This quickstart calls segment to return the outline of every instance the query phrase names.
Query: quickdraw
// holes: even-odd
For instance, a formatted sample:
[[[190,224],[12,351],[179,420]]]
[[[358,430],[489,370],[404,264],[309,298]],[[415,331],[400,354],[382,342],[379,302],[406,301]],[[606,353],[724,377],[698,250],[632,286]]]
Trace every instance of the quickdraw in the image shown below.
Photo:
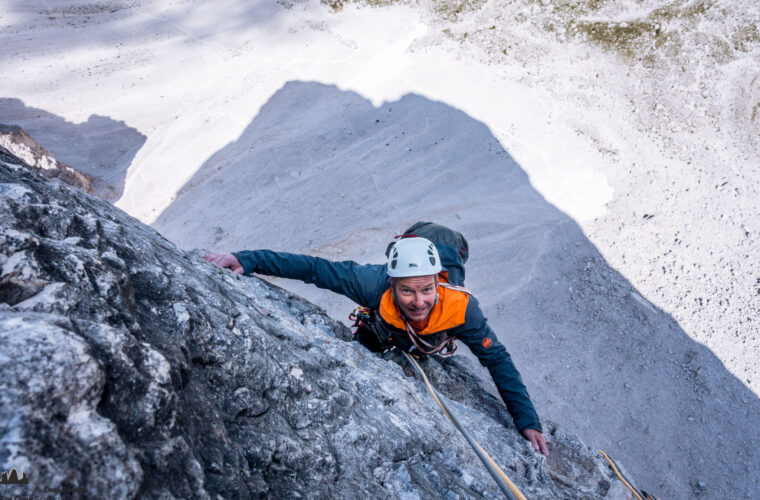
[[[371,310],[366,307],[360,306],[353,310],[353,312],[348,315],[349,320],[354,321],[354,324],[352,325],[355,329],[353,332],[353,336],[355,337],[360,328],[366,325],[370,321],[371,317]]]

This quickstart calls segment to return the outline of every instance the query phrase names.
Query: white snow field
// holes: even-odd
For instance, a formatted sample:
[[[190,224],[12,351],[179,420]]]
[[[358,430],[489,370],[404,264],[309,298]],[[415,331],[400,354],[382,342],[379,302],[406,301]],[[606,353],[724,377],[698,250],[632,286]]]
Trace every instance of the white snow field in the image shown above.
[[[388,240],[418,219],[436,221],[463,231],[472,245],[466,280],[520,370],[540,413],[620,460],[643,489],[664,498],[760,498],[760,11],[755,0],[502,0],[462,2],[368,2],[379,5],[282,1],[4,1],[0,5],[0,123],[18,124],[61,160],[99,179],[102,195],[183,247],[223,251],[263,248],[380,263]],[[347,300],[299,283],[276,280],[343,319],[353,307]]]

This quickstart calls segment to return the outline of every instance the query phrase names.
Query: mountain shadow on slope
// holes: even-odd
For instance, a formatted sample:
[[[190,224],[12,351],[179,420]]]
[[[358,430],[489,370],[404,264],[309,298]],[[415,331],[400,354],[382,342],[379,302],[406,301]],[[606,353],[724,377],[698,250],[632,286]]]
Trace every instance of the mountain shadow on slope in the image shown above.
[[[683,498],[693,496],[748,498],[759,489],[758,478],[740,479],[760,467],[760,431],[756,423],[760,401],[706,346],[693,341],[671,316],[649,302],[607,261],[574,220],[543,199],[525,172],[486,125],[450,105],[412,93],[377,107],[359,94],[314,82],[288,82],[270,98],[239,138],[211,156],[153,225],[179,246],[226,250],[262,248],[314,254],[331,259],[381,263],[384,247],[395,234],[417,220],[433,220],[460,230],[471,243],[471,258],[467,266],[468,286],[478,296],[490,323],[515,360],[540,414],[564,423],[588,442],[620,457],[644,488],[664,497]],[[335,317],[344,317],[353,305],[321,290],[288,282],[290,289],[325,307]]]
[[[45,148],[49,150],[60,160],[93,179],[93,194],[113,203],[122,196],[127,169],[137,153],[146,141],[147,137],[134,128],[105,116],[91,115],[86,122],[75,124],[62,117],[38,108],[27,106],[19,98],[0,98],[0,123],[18,125]]]

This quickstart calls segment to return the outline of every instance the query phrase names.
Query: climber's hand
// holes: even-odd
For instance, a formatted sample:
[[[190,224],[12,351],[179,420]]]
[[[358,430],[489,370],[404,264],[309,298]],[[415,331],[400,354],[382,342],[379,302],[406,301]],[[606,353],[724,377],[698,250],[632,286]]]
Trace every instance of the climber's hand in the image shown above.
[[[236,274],[243,274],[244,272],[243,266],[235,256],[229,253],[211,253],[205,257],[205,260],[222,268],[228,268]]]
[[[526,429],[522,431],[522,435],[531,442],[532,446],[535,451],[540,451],[544,456],[548,457],[549,455],[548,449],[542,433],[534,429]]]

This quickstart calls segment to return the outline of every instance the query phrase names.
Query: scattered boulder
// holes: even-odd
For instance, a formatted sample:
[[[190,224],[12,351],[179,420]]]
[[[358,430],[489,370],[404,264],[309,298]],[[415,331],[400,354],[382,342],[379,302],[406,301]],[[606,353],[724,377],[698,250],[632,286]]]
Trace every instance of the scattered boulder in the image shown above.
[[[477,459],[402,361],[376,356],[350,340],[350,332],[316,306],[259,278],[238,276],[204,262],[201,253],[185,253],[155,231],[106,202],[60,183],[46,182],[9,153],[0,151],[0,372],[0,468],[27,474],[30,488],[77,492],[99,498],[500,498],[501,493]],[[553,423],[544,422],[552,457],[544,459],[515,431],[500,401],[483,389],[467,358],[427,359],[423,367],[465,425],[528,498],[632,499],[599,455]]]

